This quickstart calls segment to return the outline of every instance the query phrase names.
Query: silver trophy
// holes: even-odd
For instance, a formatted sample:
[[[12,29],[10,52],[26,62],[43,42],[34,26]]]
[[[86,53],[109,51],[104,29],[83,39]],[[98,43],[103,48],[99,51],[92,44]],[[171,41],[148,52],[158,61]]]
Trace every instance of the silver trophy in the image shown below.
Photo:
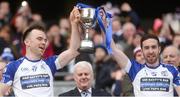
[[[93,8],[82,8],[80,11],[82,24],[83,28],[85,31],[85,38],[82,40],[81,45],[79,50],[80,52],[89,53],[93,53],[94,51],[94,45],[92,41],[91,39],[90,41],[89,34],[89,29],[91,29],[95,26],[96,22],[95,15],[95,9]]]

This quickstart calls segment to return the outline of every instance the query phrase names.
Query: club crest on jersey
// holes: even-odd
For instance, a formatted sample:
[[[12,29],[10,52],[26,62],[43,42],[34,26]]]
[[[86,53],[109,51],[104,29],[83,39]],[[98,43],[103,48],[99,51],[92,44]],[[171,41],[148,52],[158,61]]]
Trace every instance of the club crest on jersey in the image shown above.
[[[153,76],[157,76],[157,72],[151,72],[152,77]]]
[[[33,66],[32,68],[32,72],[33,70],[34,72],[37,70],[37,66]]]
[[[161,74],[163,76],[168,76],[168,72],[166,71],[162,71]]]

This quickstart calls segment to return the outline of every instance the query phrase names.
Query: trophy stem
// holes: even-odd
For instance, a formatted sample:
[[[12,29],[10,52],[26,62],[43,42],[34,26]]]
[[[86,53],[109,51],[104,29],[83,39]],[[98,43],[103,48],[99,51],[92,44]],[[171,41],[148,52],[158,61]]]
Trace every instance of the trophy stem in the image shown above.
[[[86,39],[88,39],[89,35],[88,37],[88,33],[89,29],[86,29],[85,38]]]

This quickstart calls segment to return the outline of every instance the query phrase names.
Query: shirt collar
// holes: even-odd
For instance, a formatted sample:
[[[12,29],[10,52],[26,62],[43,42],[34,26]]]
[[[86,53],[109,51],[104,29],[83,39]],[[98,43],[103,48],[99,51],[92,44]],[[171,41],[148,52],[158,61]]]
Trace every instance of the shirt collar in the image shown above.
[[[92,88],[90,87],[91,88],[87,89],[89,93],[92,93]],[[78,88],[78,90],[80,93],[84,90],[82,90]]]

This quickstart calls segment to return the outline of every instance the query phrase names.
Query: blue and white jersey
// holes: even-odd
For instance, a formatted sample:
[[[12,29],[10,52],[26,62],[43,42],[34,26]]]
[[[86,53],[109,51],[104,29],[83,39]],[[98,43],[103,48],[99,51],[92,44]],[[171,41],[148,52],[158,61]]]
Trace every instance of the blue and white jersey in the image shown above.
[[[178,71],[174,66],[160,63],[160,65],[159,66],[155,68],[151,68],[144,64],[145,65],[140,64],[133,60],[131,61],[129,61],[125,69],[125,70],[128,74],[132,82],[134,90],[134,93],[136,97],[156,97],[173,97],[173,86],[180,86],[180,75]]]
[[[14,92],[16,97],[53,97],[53,80],[55,72],[59,69],[60,69],[60,65],[58,63],[57,56],[52,56],[45,60],[39,60],[33,61],[29,60],[25,57],[23,57],[7,65],[7,67],[3,75],[3,82],[8,85],[13,87]]]

